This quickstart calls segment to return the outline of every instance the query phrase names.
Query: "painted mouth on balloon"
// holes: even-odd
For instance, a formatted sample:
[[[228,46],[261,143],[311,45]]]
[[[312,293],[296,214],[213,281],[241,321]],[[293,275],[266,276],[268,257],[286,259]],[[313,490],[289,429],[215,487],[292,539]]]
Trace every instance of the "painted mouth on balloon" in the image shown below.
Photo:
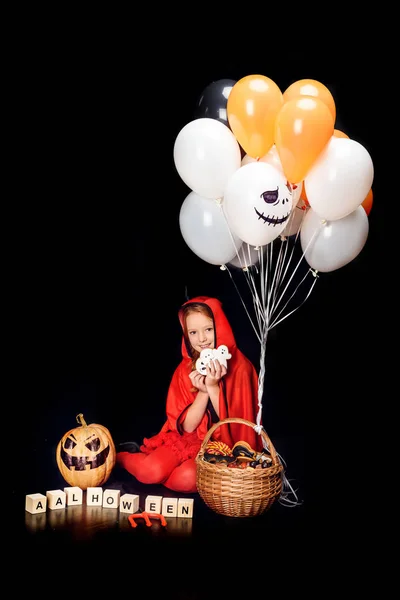
[[[288,212],[285,216],[281,217],[276,217],[267,215],[267,217],[264,213],[260,213],[254,206],[255,211],[258,216],[258,220],[262,220],[269,225],[271,225],[275,226],[284,223],[288,218],[290,214],[290,212]]]

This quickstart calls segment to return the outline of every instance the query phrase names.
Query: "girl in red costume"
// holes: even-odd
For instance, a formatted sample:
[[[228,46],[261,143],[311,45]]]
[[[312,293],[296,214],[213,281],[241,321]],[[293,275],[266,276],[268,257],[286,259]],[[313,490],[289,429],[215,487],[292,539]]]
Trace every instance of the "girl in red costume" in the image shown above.
[[[178,314],[183,333],[181,348],[182,360],[174,372],[167,395],[166,408],[167,419],[159,433],[152,437],[144,440],[139,452],[134,453],[122,451],[117,453],[117,463],[144,484],[161,484],[174,491],[188,493],[196,492],[196,469],[195,458],[208,429],[215,423],[229,417],[237,417],[255,423],[258,410],[258,375],[253,365],[237,347],[231,327],[218,299],[206,297],[196,297],[184,303]],[[246,424],[228,424],[218,426],[213,435],[213,439],[222,441],[232,448],[236,441],[247,441],[254,450],[262,450],[261,436]],[[209,362],[206,375],[201,375],[196,369],[196,361],[205,348],[215,349],[221,345],[226,345],[231,356],[227,368],[217,360]]]

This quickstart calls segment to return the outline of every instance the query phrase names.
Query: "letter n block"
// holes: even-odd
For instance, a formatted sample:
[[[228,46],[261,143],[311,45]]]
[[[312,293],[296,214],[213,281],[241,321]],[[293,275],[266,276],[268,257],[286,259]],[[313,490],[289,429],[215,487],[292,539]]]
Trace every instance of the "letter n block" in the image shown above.
[[[178,501],[178,508],[177,517],[192,518],[193,516],[193,510],[194,500],[189,498],[179,498]]]

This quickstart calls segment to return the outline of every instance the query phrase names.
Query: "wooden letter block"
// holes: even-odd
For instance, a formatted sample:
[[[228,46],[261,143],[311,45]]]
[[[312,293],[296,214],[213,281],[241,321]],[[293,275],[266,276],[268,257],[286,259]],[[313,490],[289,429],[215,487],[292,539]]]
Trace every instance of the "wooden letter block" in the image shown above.
[[[102,504],[103,508],[117,508],[119,507],[120,495],[120,490],[110,489],[106,489],[103,493],[103,502]]]
[[[162,496],[149,495],[146,497],[145,506],[145,512],[152,513],[156,513],[161,514],[161,510]]]
[[[31,512],[29,513],[36,514],[46,512],[47,504],[47,498],[44,494],[37,493],[26,495],[26,500],[25,507],[26,511]]]
[[[83,490],[80,488],[76,486],[73,486],[69,487],[64,487],[64,491],[66,494],[66,502],[67,506],[74,505],[81,505],[83,502]]]
[[[60,489],[55,490],[51,490],[46,492],[48,502],[48,506],[50,510],[59,509],[65,509],[66,505],[66,493]]]
[[[160,513],[164,516],[176,517],[177,515],[178,503],[178,499],[176,498],[170,498],[164,497],[162,501],[162,513]]]
[[[88,487],[86,493],[86,504],[89,506],[102,506],[103,498],[103,489],[100,487]]]
[[[139,508],[139,495],[125,493],[127,494],[122,495],[120,499],[120,512],[129,513],[134,514],[132,513],[138,512]]]
[[[192,518],[193,516],[193,510],[194,500],[189,498],[179,498],[178,501],[178,509],[177,516],[179,517]]]

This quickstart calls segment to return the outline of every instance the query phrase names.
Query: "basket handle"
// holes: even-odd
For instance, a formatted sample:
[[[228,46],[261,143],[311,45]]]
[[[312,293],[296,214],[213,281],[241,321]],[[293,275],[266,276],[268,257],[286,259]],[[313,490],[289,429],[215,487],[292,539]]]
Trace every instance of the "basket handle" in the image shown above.
[[[204,453],[204,449],[211,437],[214,431],[219,427],[224,424],[229,423],[238,423],[245,424],[253,429],[257,426],[250,421],[241,418],[231,417],[222,420],[214,424],[207,432],[204,438],[200,450],[201,455]],[[264,428],[261,428],[261,435],[266,443],[271,455],[272,460],[275,465],[280,463],[275,449],[273,445]]]

